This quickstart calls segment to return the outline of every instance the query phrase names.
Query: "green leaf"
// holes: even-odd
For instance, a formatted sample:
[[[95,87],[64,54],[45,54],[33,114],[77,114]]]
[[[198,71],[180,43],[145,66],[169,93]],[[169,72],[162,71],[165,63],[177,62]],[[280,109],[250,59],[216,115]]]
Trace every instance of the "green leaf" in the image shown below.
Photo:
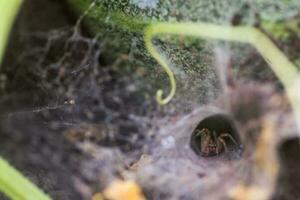
[[[2,59],[4,55],[4,51],[7,43],[8,38],[7,40],[9,34],[16,15],[19,9],[21,2],[21,0],[0,0],[0,64],[2,63]]]
[[[9,165],[7,161],[0,157],[0,191],[1,191],[13,200],[50,200],[50,198],[39,189],[26,178],[19,172],[11,166]]]
[[[38,188],[33,184],[19,172],[7,163],[4,159],[0,157],[0,191],[2,192],[13,200],[49,200],[51,199]],[[22,2],[19,0],[0,0],[0,65],[1,65],[4,54],[5,49],[10,31],[16,15]]]

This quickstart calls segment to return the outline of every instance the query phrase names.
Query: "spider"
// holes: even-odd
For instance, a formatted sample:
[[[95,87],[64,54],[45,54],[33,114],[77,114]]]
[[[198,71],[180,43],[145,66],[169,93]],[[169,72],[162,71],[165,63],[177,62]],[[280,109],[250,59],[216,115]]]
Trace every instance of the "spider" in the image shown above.
[[[226,151],[224,152],[228,152],[228,148],[226,143],[225,138],[229,138],[236,146],[237,144],[237,143],[235,139],[228,133],[223,133],[219,134],[218,135],[216,131],[212,131],[212,132],[206,128],[204,128],[200,130],[197,129],[195,134],[196,137],[200,137],[200,151],[201,155],[205,157],[210,156],[218,155],[220,153],[224,150]]]

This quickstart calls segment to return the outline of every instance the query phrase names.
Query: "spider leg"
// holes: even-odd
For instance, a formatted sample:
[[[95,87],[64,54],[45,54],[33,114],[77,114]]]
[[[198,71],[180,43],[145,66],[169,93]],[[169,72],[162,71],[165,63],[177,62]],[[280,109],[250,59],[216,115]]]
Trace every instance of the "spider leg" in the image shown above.
[[[225,140],[223,138],[219,137],[218,139],[220,143],[221,142],[223,144],[226,154],[228,151],[228,150]]]
[[[200,149],[199,149],[201,153],[206,155],[207,154],[209,153],[208,147],[211,140],[211,135],[210,131],[206,128],[202,128],[201,130],[197,129],[195,131],[195,136],[200,138],[197,140],[201,143],[197,144],[199,145]]]
[[[219,138],[223,138],[227,137],[231,139],[232,143],[233,142],[236,146],[237,144],[236,140],[232,137],[233,136],[228,133],[222,133],[219,137]]]
[[[204,128],[200,130],[198,129],[196,129],[195,133],[196,131],[195,136],[199,136],[203,134],[210,134],[210,131],[208,129]]]

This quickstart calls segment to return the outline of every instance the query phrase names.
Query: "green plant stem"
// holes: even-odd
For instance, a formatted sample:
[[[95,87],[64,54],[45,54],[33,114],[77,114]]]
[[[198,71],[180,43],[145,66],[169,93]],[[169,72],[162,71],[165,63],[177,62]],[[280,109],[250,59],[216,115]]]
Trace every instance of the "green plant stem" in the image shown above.
[[[295,114],[298,126],[300,126],[300,103],[299,86],[296,84],[299,83],[299,76],[297,68],[294,65],[274,44],[267,36],[257,29],[252,27],[230,26],[226,26],[203,23],[154,23],[146,27],[144,34],[145,46],[154,59],[155,58],[165,71],[169,77],[171,90],[165,99],[162,97],[163,93],[161,89],[157,91],[156,98],[159,104],[166,104],[172,99],[175,94],[176,88],[176,83],[174,75],[166,61],[155,48],[152,42],[152,40],[155,36],[163,34],[180,35],[198,37],[204,38],[246,43],[253,45],[268,63],[285,88]]]
[[[4,159],[0,157],[0,191],[6,195],[13,200],[50,200],[50,198],[39,189],[27,179],[19,172],[7,163]],[[0,0],[0,64],[1,66],[3,56],[7,42],[10,31],[16,15],[22,2],[21,0]]]
[[[4,55],[4,51],[7,43],[7,38],[10,32],[12,24],[13,24],[14,20],[15,17],[18,11],[22,1],[20,0],[0,0],[0,64],[2,63],[2,59]]]
[[[50,198],[40,190],[28,180],[19,172],[16,170],[11,166],[5,160],[0,157],[0,190],[4,192],[7,196],[14,200],[50,200]]]

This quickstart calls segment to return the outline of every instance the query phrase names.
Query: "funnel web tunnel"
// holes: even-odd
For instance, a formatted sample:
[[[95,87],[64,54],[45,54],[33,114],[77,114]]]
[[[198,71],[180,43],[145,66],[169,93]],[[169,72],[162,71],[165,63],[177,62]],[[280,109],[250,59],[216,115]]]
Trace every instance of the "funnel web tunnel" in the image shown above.
[[[223,153],[229,154],[238,150],[242,148],[238,134],[237,130],[235,127],[233,122],[230,117],[224,114],[215,114],[205,118],[201,121],[199,123],[193,132],[191,136],[190,144],[192,149],[196,154],[204,157],[217,156]]]

